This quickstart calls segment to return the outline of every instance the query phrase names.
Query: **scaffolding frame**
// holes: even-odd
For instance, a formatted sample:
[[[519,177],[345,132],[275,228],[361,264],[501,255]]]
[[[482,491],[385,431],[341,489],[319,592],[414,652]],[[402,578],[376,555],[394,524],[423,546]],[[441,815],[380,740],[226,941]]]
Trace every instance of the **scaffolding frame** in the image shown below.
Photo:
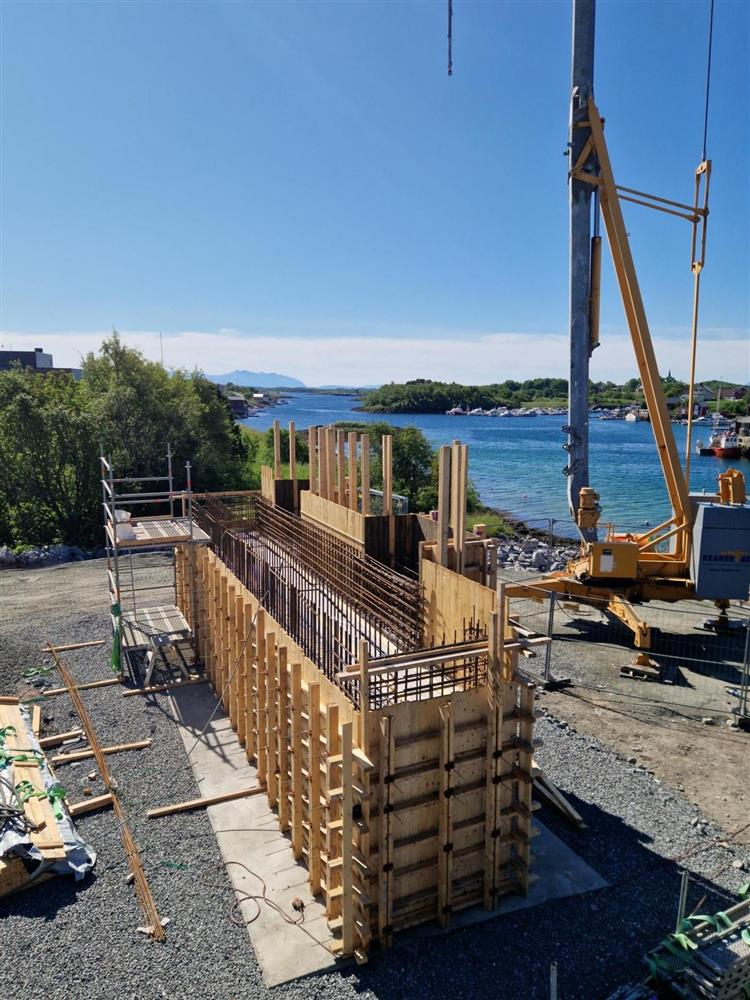
[[[196,635],[179,606],[175,557],[175,546],[184,545],[189,553],[188,566],[191,600],[194,605],[195,546],[208,543],[208,537],[194,520],[191,462],[186,462],[186,486],[184,490],[175,490],[172,451],[168,444],[166,476],[115,476],[115,466],[111,457],[100,456],[102,498],[108,585],[113,633],[113,668],[122,674],[124,658],[132,668],[131,653],[146,652],[144,685],[149,686],[158,659],[166,662],[166,651],[171,648],[176,652],[180,670],[188,679],[191,674],[181,647],[186,644],[193,650],[193,663],[198,664]],[[133,554],[139,550],[170,550],[172,562],[172,603],[141,607],[138,594],[169,589],[171,584],[137,585]],[[164,512],[149,517],[136,512],[144,506],[164,508]],[[193,605],[191,620],[196,621]],[[125,578],[126,572],[129,576],[129,587]],[[166,489],[156,488],[166,483]]]

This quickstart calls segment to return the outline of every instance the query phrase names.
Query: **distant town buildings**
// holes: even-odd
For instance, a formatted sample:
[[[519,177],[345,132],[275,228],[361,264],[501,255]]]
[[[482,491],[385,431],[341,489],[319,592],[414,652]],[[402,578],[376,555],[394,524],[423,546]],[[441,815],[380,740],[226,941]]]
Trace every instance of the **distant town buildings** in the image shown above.
[[[25,368],[31,368],[35,370],[51,370],[53,367],[53,359],[52,355],[45,352],[40,346],[31,351],[4,350],[0,351],[0,370],[8,370],[15,364],[19,364]]]
[[[0,350],[0,371],[6,371],[17,365],[43,374],[51,372],[65,372],[71,374],[79,379],[82,373],[80,368],[56,368],[53,363],[53,356],[45,351],[40,346],[32,350]]]
[[[232,415],[235,419],[243,419],[247,417],[249,413],[249,405],[245,396],[239,393],[223,388],[221,390],[231,409]]]

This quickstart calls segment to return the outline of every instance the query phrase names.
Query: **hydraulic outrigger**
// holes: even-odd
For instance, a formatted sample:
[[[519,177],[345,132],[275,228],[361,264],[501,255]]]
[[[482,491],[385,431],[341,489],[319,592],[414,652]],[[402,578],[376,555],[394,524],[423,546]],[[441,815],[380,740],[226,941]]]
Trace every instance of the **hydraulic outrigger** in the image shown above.
[[[693,227],[691,267],[694,277],[693,332],[693,366],[695,354],[700,275],[704,264],[711,161],[704,158],[696,169],[694,202],[691,206],[616,184],[604,135],[604,122],[588,87],[571,117],[572,140],[580,128],[587,137],[583,143],[572,141],[570,181],[592,186],[596,211],[601,210],[663,474],[673,514],[666,522],[646,532],[618,534],[610,524],[603,542],[596,539],[599,516],[598,494],[588,485],[588,418],[581,416],[578,425],[566,427],[570,439],[583,455],[583,473],[577,465],[578,485],[571,493],[571,507],[582,538],[581,553],[563,572],[545,575],[524,584],[506,586],[508,596],[539,597],[541,593],[551,591],[605,608],[632,629],[637,648],[650,648],[650,627],[639,617],[631,603],[658,599],[670,602],[705,596],[713,597],[725,616],[729,597],[738,597],[736,577],[725,595],[717,595],[715,582],[704,594],[696,593],[694,571],[699,553],[692,553],[693,535],[701,504],[742,505],[741,519],[733,521],[731,530],[750,536],[750,508],[745,507],[745,483],[742,474],[732,469],[720,476],[718,494],[693,498],[688,494],[692,409],[688,416],[688,441],[685,472],[681,465],[664,394],[621,207],[623,199],[688,220]],[[591,242],[589,289],[589,353],[598,343],[599,246],[597,234]],[[573,384],[575,346],[571,343],[571,413],[575,412],[573,394],[581,391],[579,369],[577,389]],[[583,0],[591,19],[590,40],[593,45],[593,0]],[[748,563],[748,553],[738,549],[737,562]],[[587,385],[588,361],[583,366]],[[691,398],[694,376],[691,371]],[[593,51],[587,54],[593,64]]]

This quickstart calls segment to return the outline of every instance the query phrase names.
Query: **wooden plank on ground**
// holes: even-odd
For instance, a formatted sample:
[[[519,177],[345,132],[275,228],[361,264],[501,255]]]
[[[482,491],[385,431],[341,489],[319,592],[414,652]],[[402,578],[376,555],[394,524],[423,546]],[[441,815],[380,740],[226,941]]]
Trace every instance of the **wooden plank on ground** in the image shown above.
[[[88,749],[65,754],[54,755],[49,762],[54,765],[60,765],[90,758],[95,756],[95,751],[92,749]],[[110,746],[101,748],[103,754],[113,754],[133,750],[144,749],[150,747],[152,743],[151,739],[146,740]]]
[[[223,793],[213,796],[186,801],[153,809],[147,811],[146,816],[152,819],[183,812],[190,811],[261,794],[266,791],[265,786],[257,785],[251,787]]]
[[[102,795],[81,800],[80,802],[68,804],[68,810],[71,816],[75,817],[113,805],[113,797],[111,793],[107,793]]]

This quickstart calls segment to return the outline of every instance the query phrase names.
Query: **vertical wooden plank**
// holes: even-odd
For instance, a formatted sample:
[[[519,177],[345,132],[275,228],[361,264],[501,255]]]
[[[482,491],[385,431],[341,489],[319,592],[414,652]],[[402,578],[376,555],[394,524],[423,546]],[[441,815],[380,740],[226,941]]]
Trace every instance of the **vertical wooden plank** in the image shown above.
[[[534,717],[534,685],[521,681],[519,695],[519,705],[521,712],[521,720],[519,724],[519,734],[522,745],[518,755],[518,766],[521,772],[527,776],[527,780],[518,782],[518,797],[522,807],[516,820],[517,829],[520,837],[517,843],[517,856],[520,863],[519,882],[524,895],[528,895],[530,846],[532,832],[531,828],[532,770],[533,755],[522,747],[531,747],[533,743]]]
[[[237,593],[235,608],[235,622],[238,639],[237,662],[235,669],[236,682],[235,686],[236,692],[236,728],[238,739],[241,745],[245,746],[246,690],[246,655],[249,642],[246,631],[244,610],[245,606],[245,600],[241,590]]]
[[[257,688],[254,694],[255,712],[255,738],[258,779],[260,783],[267,784],[267,683],[268,677],[267,662],[267,639],[264,609],[260,608],[257,613],[256,620],[256,678]]]
[[[289,747],[290,743],[289,726],[288,697],[289,679],[286,647],[282,646],[278,649],[277,658],[277,742],[278,790],[279,823],[281,831],[287,831],[290,825],[289,780]]]
[[[326,763],[324,770],[327,776],[325,792],[326,804],[326,835],[325,852],[329,860],[341,857],[340,832],[332,828],[332,824],[339,818],[341,811],[340,800],[329,798],[330,787],[337,786],[336,772],[341,766],[327,765],[327,759],[341,753],[341,739],[339,725],[339,708],[334,702],[326,706],[326,745],[325,749]],[[327,915],[329,919],[337,916],[340,910],[340,903],[330,898],[330,891],[337,886],[336,870],[326,866],[324,882],[327,905]]]
[[[348,433],[348,469],[349,473],[348,492],[349,506],[351,510],[358,511],[358,485],[357,462],[357,433],[353,431]]]
[[[383,947],[390,947],[392,943],[393,903],[393,839],[391,825],[392,806],[391,791],[395,766],[395,743],[391,716],[382,716],[380,720],[379,802],[379,861],[380,869],[378,905],[378,921],[379,937]]]
[[[218,699],[222,688],[223,648],[223,621],[222,598],[222,575],[219,561],[215,558],[213,571],[215,608],[214,627],[214,662],[213,685],[214,691]]]
[[[493,909],[497,900],[497,855],[499,848],[498,840],[500,832],[498,803],[499,793],[498,780],[500,776],[502,736],[502,704],[500,670],[500,657],[501,647],[499,629],[499,614],[492,611],[488,625],[488,655],[486,767],[485,802],[485,838],[483,895],[485,909]]]
[[[365,754],[369,757],[369,727],[368,723],[369,715],[369,656],[368,644],[366,640],[359,640],[359,669],[360,675],[359,682],[359,721],[358,744]]]
[[[237,726],[238,688],[238,658],[241,640],[237,629],[236,612],[238,595],[235,585],[230,585],[228,589],[228,612],[229,646],[228,671],[226,683],[228,686],[229,716],[232,727],[236,732]]]
[[[294,420],[289,420],[289,477],[292,482],[293,499],[292,503],[294,512],[299,509],[299,492],[296,468],[296,439],[295,424]]]
[[[353,888],[353,847],[352,824],[353,802],[353,756],[352,723],[348,722],[342,726],[342,821],[342,843],[341,847],[342,867],[342,954],[351,955],[354,949],[354,911]]]
[[[447,927],[450,922],[452,894],[453,823],[452,818],[452,780],[454,765],[454,733],[453,718],[450,701],[439,706],[440,722],[439,795],[438,876],[438,904],[437,919],[440,926]]]
[[[383,515],[390,515],[392,512],[392,435],[383,435],[381,452],[382,460],[383,482]]]
[[[308,430],[309,475],[309,488],[310,492],[317,495],[319,491],[318,486],[319,481],[318,474],[317,435],[317,427],[311,426]]]
[[[278,798],[277,791],[277,778],[278,774],[277,757],[278,702],[278,681],[276,639],[275,633],[268,633],[266,643],[266,662],[267,666],[266,681],[266,740],[267,766],[266,781],[268,792],[269,804],[273,807],[277,805]]]
[[[309,785],[309,879],[311,892],[315,897],[321,890],[321,772],[322,750],[320,728],[320,684],[316,683],[308,686],[308,722],[309,736],[308,759]]]
[[[336,446],[336,432],[334,427],[330,426],[327,430],[328,446],[328,485],[329,499],[336,502],[336,483],[337,469]]]
[[[465,563],[466,506],[467,502],[468,470],[468,445],[462,445],[460,451],[460,474],[459,497],[459,508],[457,514],[459,550],[459,567],[456,571],[463,575]]]
[[[251,602],[245,597],[244,610],[245,633],[249,636],[245,654],[245,685],[244,689],[245,703],[245,716],[244,729],[246,756],[249,761],[256,756],[255,729],[255,705],[257,685],[257,663],[256,659],[257,637],[256,623],[253,622],[253,607]]]
[[[361,480],[362,500],[361,513],[365,515],[369,514],[371,509],[370,502],[370,451],[369,436],[367,433],[363,433],[360,438],[361,446],[361,454],[360,458],[361,470]]]
[[[303,769],[302,720],[302,697],[301,663],[297,662],[291,665],[291,698],[292,718],[291,735],[292,757],[291,765],[292,787],[292,847],[295,860],[301,859],[303,855],[303,786],[302,773]]]
[[[346,488],[345,449],[346,436],[344,431],[338,430],[336,434],[337,476],[337,488],[336,499],[339,504],[347,507]]]
[[[277,479],[281,478],[281,446],[280,421],[277,419],[273,421],[273,433],[274,467],[274,478]]]
[[[222,568],[221,575],[221,593],[222,597],[221,610],[221,671],[219,696],[225,711],[229,710],[229,693],[227,683],[229,672],[229,646],[230,642],[229,621],[229,589],[226,569]]]
[[[451,449],[447,445],[439,448],[439,474],[438,497],[438,530],[437,561],[440,566],[448,567],[448,539],[450,519],[450,489],[451,485],[450,468]]]

